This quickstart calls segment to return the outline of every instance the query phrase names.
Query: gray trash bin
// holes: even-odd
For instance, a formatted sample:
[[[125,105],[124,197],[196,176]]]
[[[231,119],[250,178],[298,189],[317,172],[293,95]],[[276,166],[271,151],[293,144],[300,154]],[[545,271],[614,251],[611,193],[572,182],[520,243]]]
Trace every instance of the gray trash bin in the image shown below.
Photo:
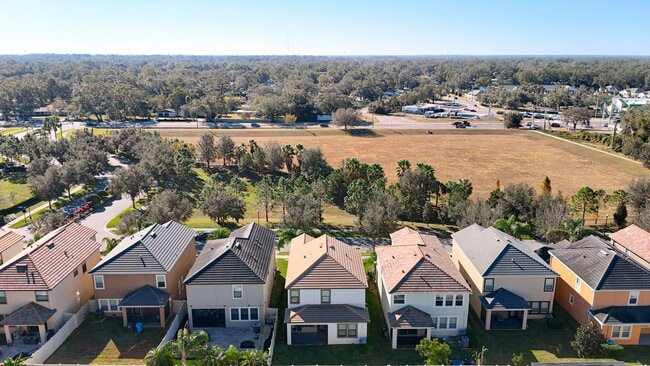
[[[256,334],[261,332],[261,322],[255,322],[253,325],[253,330],[255,334],[256,332]]]
[[[469,342],[470,340],[468,336],[462,336],[461,339],[461,347],[464,348],[469,348]]]

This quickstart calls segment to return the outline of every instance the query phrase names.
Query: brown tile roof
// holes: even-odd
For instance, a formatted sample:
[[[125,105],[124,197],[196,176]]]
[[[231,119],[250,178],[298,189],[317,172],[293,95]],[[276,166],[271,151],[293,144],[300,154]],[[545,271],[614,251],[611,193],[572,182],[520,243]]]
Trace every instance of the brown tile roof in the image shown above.
[[[57,309],[50,309],[34,302],[30,302],[8,315],[4,320],[0,321],[0,325],[24,326],[33,325],[40,325],[46,323],[49,318],[56,313]]]
[[[650,233],[633,224],[614,233],[609,234],[609,237],[617,243],[626,248],[646,261],[650,263]]]
[[[408,305],[396,311],[388,314],[389,323],[391,328],[426,328],[434,326],[431,315],[410,305]]]
[[[438,292],[446,292],[471,291],[471,289],[452,261],[447,252],[435,235],[421,233],[409,228],[404,228],[390,235],[393,243],[389,246],[380,246],[375,249],[377,253],[377,262],[381,270],[382,279],[389,293]]]
[[[332,237],[325,235],[315,239],[304,234],[292,240],[289,258],[285,288],[308,288],[312,289],[323,288],[368,288],[366,276],[360,252],[354,248]]]
[[[55,287],[76,268],[80,266],[91,255],[100,249],[100,244],[93,240],[96,232],[93,230],[73,222],[44,237],[20,253],[0,267],[0,291],[15,290],[50,290]]]
[[[24,240],[25,237],[12,231],[8,231],[0,235],[0,252],[2,252],[16,244]]]
[[[471,288],[454,265],[449,255],[435,235],[425,234],[406,228],[391,234],[392,246],[380,246],[376,248],[378,264],[381,270],[382,279],[389,293],[466,292],[471,292]]]
[[[285,310],[285,315],[284,322],[287,323],[346,323],[365,323],[370,322],[369,313],[367,309],[345,304],[317,304],[313,305],[305,305]]]

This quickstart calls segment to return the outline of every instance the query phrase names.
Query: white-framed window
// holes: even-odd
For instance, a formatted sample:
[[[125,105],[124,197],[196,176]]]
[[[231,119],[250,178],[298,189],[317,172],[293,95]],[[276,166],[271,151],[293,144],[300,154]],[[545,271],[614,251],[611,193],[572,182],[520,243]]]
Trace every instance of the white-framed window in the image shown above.
[[[572,306],[574,302],[574,298],[573,294],[569,294],[569,302]]]
[[[550,305],[550,302],[546,301],[533,301],[527,303],[532,307],[529,311],[530,314],[548,314]]]
[[[639,293],[639,291],[631,291],[629,292],[628,305],[637,305],[638,301]]]
[[[36,301],[49,301],[49,295],[48,291],[35,291],[35,295]]]
[[[4,291],[0,291],[0,304],[5,304],[7,303],[6,292]]]
[[[460,307],[458,306],[463,306],[464,300],[464,296],[462,295],[456,295],[455,302],[455,306]]]
[[[300,302],[300,290],[292,290],[294,289],[290,290],[290,303],[293,304],[299,304]]]
[[[432,319],[433,326],[432,327],[433,329],[437,329],[438,325],[438,317],[434,317],[430,318]]]
[[[444,296],[442,295],[436,295],[435,298],[435,306],[440,306],[440,307],[444,305]]]
[[[105,289],[104,276],[102,275],[95,275],[93,276],[94,282],[94,288],[97,289]]]
[[[457,322],[458,318],[456,317],[449,317],[448,329],[456,329],[457,327]]]
[[[357,330],[357,324],[337,324],[337,337],[340,338],[356,338],[358,333]]]
[[[118,305],[121,299],[99,299],[99,305],[100,309],[106,312],[119,312]]]
[[[322,289],[321,292],[321,304],[330,304],[331,302],[331,290],[327,289]]]
[[[581,283],[581,279],[578,277],[576,277],[575,284],[575,289],[576,291],[580,291]]]
[[[448,318],[446,317],[439,317],[438,325],[438,329],[447,329],[448,323]]]
[[[232,285],[233,295],[233,299],[242,299],[243,297],[243,285]]]
[[[449,307],[453,306],[454,302],[454,295],[446,295],[445,298],[445,306]]]
[[[553,278],[545,278],[544,288],[544,292],[553,292],[554,290],[554,285],[555,279]]]
[[[253,308],[241,307],[243,308],[230,308],[230,315],[231,321],[254,321],[259,320],[259,309],[255,307]]]
[[[167,287],[166,280],[166,276],[164,275],[156,275],[156,280],[157,288],[161,288],[163,289]]]
[[[405,295],[403,294],[396,294],[394,295],[393,296],[393,304],[404,304],[405,302]]]
[[[486,292],[490,292],[494,291],[494,278],[485,278],[484,283],[484,287],[483,291]]]
[[[612,334],[611,338],[618,338],[629,339],[631,334],[631,326],[627,325],[623,325],[625,326],[613,326],[612,329]]]

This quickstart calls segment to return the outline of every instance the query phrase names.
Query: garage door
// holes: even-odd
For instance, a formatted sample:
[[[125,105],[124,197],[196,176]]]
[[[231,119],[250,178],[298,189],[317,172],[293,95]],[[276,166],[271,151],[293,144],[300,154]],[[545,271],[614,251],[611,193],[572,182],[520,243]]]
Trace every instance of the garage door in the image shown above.
[[[398,329],[397,334],[397,348],[413,348],[424,338],[426,338],[426,329]]]
[[[192,309],[192,314],[193,326],[201,328],[204,327],[226,327],[225,314],[225,309]]]
[[[328,345],[328,325],[304,325],[302,326],[292,326],[292,333],[291,338],[292,344],[319,345]]]

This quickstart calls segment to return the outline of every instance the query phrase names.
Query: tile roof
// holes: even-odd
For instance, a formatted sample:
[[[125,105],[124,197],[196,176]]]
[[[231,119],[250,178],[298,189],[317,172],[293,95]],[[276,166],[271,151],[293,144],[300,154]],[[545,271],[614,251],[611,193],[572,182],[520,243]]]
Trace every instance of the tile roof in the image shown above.
[[[269,272],[270,262],[274,260],[276,235],[274,231],[255,223],[252,223],[232,232],[229,238],[208,241],[190,270],[185,281],[186,284],[212,285],[225,284],[259,284],[266,283],[268,277],[274,274]]]
[[[370,322],[370,317],[367,309],[350,305],[342,304],[316,304],[312,305],[305,305],[285,310],[284,323],[365,323]]]
[[[626,248],[649,263],[650,263],[650,233],[635,225],[631,225],[614,233],[609,234],[609,237],[617,243]]]
[[[376,247],[377,261],[381,271],[382,279],[389,293],[411,293],[422,292],[426,293],[445,292],[471,292],[471,288],[454,265],[449,255],[435,235],[421,233],[406,227],[391,234],[392,245]]]
[[[509,310],[515,310],[530,309],[530,306],[524,298],[515,294],[504,288],[500,288],[493,292],[480,297],[481,302],[486,309]]]
[[[492,227],[484,228],[476,223],[453,234],[454,245],[458,245],[482,276],[493,275],[507,276],[534,275],[556,277],[557,275],[543,260],[526,245],[517,239]]]
[[[590,236],[575,243],[564,249],[555,249],[548,252],[554,257],[570,269],[590,287],[596,290],[629,290],[650,289],[650,272],[630,260],[623,257],[615,251],[610,249],[606,242],[594,236]]]
[[[291,289],[308,288],[312,289],[323,288],[367,288],[368,284],[360,252],[353,247],[327,235],[323,235],[316,239],[309,240],[310,236],[302,235],[292,240],[288,264],[285,289]]]
[[[127,294],[118,305],[122,307],[162,307],[167,303],[170,297],[170,294],[164,291],[149,285],[145,285]]]
[[[5,317],[4,320],[0,321],[0,325],[22,326],[35,325],[41,325],[47,322],[48,319],[56,313],[57,309],[50,309],[34,302],[30,302]]]
[[[611,306],[603,308],[590,310],[590,313],[602,324],[614,325],[619,324],[650,324],[650,306]]]
[[[190,245],[194,245],[193,239],[195,234],[194,230],[174,221],[170,221],[164,224],[154,224],[124,239],[99,263],[89,272],[93,274],[145,273],[168,273],[186,248]]]
[[[51,290],[83,263],[94,253],[99,251],[101,245],[94,240],[96,231],[72,222],[39,240],[19,253],[0,267],[0,291],[17,290]]]
[[[388,314],[389,325],[393,328],[424,328],[433,327],[434,324],[429,313],[420,310],[410,305],[408,305],[394,312]]]
[[[8,231],[6,232],[1,234],[0,239],[0,252],[2,252],[6,250],[16,244],[22,242],[25,238],[24,236],[16,233],[12,231]]]

